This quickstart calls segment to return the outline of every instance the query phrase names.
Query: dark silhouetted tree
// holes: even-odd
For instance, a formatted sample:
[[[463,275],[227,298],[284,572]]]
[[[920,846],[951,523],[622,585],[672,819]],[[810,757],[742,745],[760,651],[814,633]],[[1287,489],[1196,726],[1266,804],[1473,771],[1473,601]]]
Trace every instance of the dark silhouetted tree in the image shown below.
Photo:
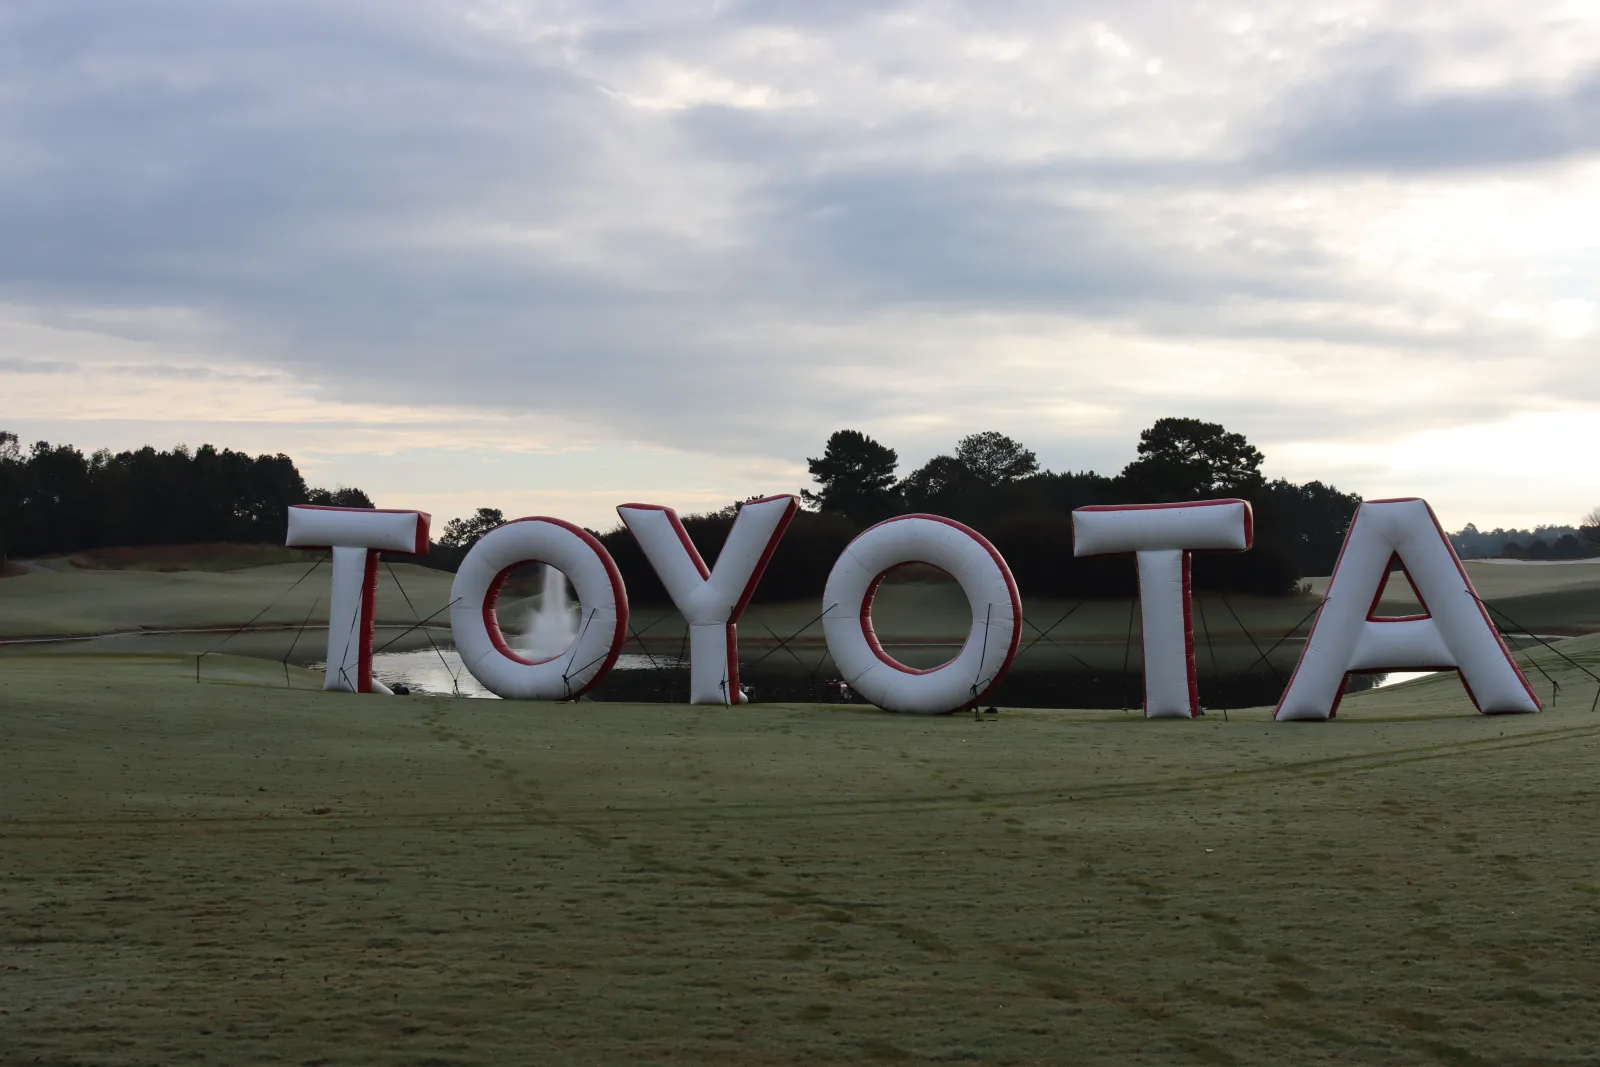
[[[954,458],[982,485],[993,487],[1012,482],[1036,473],[1039,468],[1035,454],[1007,436],[995,431],[985,431],[962,438],[957,445]]]
[[[364,491],[354,488],[341,486],[333,490],[315,488],[308,490],[306,503],[324,506],[373,509],[375,505]]]
[[[1150,428],[1141,432],[1137,458],[1124,469],[1120,479],[1146,503],[1204,499],[1222,496],[1248,496],[1263,483],[1259,470],[1264,456],[1240,434],[1228,432],[1222,425],[1189,418],[1159,418]]]
[[[444,547],[454,549],[468,549],[487,533],[506,522],[500,509],[486,508],[479,508],[474,515],[468,518],[453,518],[446,523],[443,534],[439,542]]]
[[[972,496],[981,486],[968,467],[957,458],[949,455],[937,455],[908,476],[899,486],[899,491],[909,508],[919,511],[963,511],[962,502]]]
[[[1360,495],[1345,493],[1315,480],[1301,485],[1276,478],[1254,493],[1247,493],[1257,512],[1258,540],[1272,541],[1280,545],[1300,577],[1330,574],[1350,522],[1362,501]]]
[[[839,429],[829,437],[822,458],[807,458],[809,472],[820,487],[818,491],[801,490],[802,499],[818,511],[836,513],[862,524],[875,522],[893,513],[900,503],[895,489],[895,471],[898,461],[897,451],[884,446],[860,431]]]
[[[287,508],[296,503],[318,502],[370,507],[373,503],[359,489],[309,490],[292,460],[284,454],[254,456],[205,444],[193,450],[181,445],[167,452],[148,447],[114,454],[102,449],[87,457],[75,447],[39,442],[23,453],[15,435],[0,430],[0,554],[12,556],[63,553],[102,547],[232,542],[282,544],[286,532]]]
[[[953,455],[937,455],[908,476],[898,487],[909,508],[922,511],[935,511],[965,521],[977,516],[1026,510],[1018,506],[1025,495],[1004,491],[1038,473],[1038,464],[1035,454],[1007,436],[993,430],[965,436],[958,442]]]
[[[0,430],[0,568],[7,561],[19,533],[18,527],[22,518],[21,495],[25,468],[16,434]]]

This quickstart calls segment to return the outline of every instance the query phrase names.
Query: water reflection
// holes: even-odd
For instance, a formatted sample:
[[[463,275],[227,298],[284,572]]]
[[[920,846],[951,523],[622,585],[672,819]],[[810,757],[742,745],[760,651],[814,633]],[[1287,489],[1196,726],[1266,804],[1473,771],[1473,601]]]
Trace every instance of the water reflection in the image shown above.
[[[459,653],[453,648],[428,649],[403,652],[381,652],[373,655],[373,676],[392,688],[397,683],[402,683],[414,691],[477,698],[500,699],[481,685],[473,675],[465,669]],[[652,671],[674,666],[658,656],[653,658],[642,655],[621,654],[613,671]],[[321,663],[310,664],[312,670],[322,670],[325,665]]]
[[[1430,677],[1439,672],[1431,671],[1422,671],[1418,672],[1392,672],[1372,676],[1374,680],[1372,688],[1383,688],[1422,678]]]
[[[1137,709],[1141,707],[1143,679],[1138,671],[1089,673],[1021,669],[1010,671],[987,701],[1001,706],[1086,709]],[[418,692],[498,700],[465,669],[459,654],[453,647],[400,652],[383,652],[373,655],[373,675],[392,688],[398,682]],[[682,703],[688,698],[688,662],[674,657],[622,654],[613,670],[589,695],[595,700]],[[828,662],[811,672],[768,663],[741,671],[741,680],[752,688],[755,702],[794,702],[841,703],[841,694]],[[1259,670],[1245,676],[1200,676],[1199,687],[1203,705],[1211,709],[1269,706],[1278,702],[1285,679]],[[1437,672],[1393,672],[1350,676],[1346,692],[1358,692],[1427,677]],[[320,670],[323,665],[315,662],[310,668]]]

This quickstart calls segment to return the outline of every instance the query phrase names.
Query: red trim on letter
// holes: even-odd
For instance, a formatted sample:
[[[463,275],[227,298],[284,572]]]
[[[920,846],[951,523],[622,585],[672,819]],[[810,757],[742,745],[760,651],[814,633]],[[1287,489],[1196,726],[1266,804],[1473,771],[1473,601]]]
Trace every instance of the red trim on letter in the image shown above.
[[[997,565],[1006,584],[1012,605],[1013,618],[1019,625],[1013,625],[1011,639],[1005,658],[985,689],[972,698],[972,704],[981,703],[1000,682],[1009,670],[1020,646],[1022,609],[1020,594],[1011,571],[996,548],[977,531],[953,519],[926,513],[912,513],[885,520],[864,531],[858,538],[873,529],[896,522],[917,519],[939,522],[959,530],[985,549]],[[907,674],[927,674],[946,665],[925,670],[911,668],[895,660],[882,650],[870,623],[871,603],[884,576],[892,567],[879,574],[868,588],[861,607],[860,617],[864,637],[873,653],[888,666]],[[904,560],[894,566],[926,561]]]
[[[1441,542],[1453,561],[1463,582],[1472,593],[1477,610],[1536,708],[1542,710],[1542,704],[1492,620],[1454,548],[1429,503],[1419,497],[1401,497],[1367,501],[1363,504],[1422,502]],[[1366,618],[1373,622],[1419,621],[1432,618],[1432,612],[1402,560],[1400,567],[1425,613],[1420,615],[1382,617],[1375,614],[1389,581],[1390,567],[1399,553],[1391,553]],[[1295,667],[1274,710],[1275,722],[1282,709],[1283,699],[1291,689],[1305,656],[1305,649],[1312,645],[1320,619],[1320,608]],[[1455,671],[1476,710],[1485,713],[1460,666],[1417,666],[1410,668],[1416,671]],[[1329,711],[1329,720],[1335,718],[1351,673],[1392,673],[1394,668],[1373,668],[1345,672]],[[1333,586],[1360,513],[1359,507],[1349,526],[1323,597],[1324,603]]]
[[[730,616],[731,623],[737,621],[751,598],[760,579],[763,575],[778,544],[799,508],[799,498],[785,494],[747,502],[752,504],[787,498],[789,502],[789,506],[775,528],[740,597],[733,607]]]
[[[550,564],[532,558],[513,563],[498,572],[487,588],[482,607],[482,615],[485,627],[493,645],[500,654],[520,664],[532,666],[553,661],[566,653],[564,649],[549,657],[536,661],[528,660],[513,650],[508,644],[498,623],[497,602],[502,588],[513,570],[531,563]],[[567,580],[563,573],[563,581]]]
[[[613,558],[598,539],[580,526],[552,517],[535,516],[516,519],[502,525],[525,522],[544,522],[578,535],[602,562],[611,585],[617,613],[617,619],[610,648],[600,668],[587,684],[571,693],[568,699],[575,699],[595,687],[612,669],[625,642],[628,626],[629,606],[624,582]],[[496,600],[509,572],[525,564],[546,561],[530,558],[510,564],[500,571],[487,589],[482,607],[485,628],[496,650],[515,662],[528,665],[548,662],[555,657],[539,661],[526,660],[511,650],[505,641],[494,610]]]
[[[414,555],[425,555],[429,551],[431,526],[431,514],[423,512],[417,512],[417,525]]]
[[[1199,709],[1199,701],[1197,683],[1197,670],[1195,662],[1192,599],[1192,554],[1186,551],[1182,553],[1182,575],[1183,625],[1185,641],[1185,661],[1190,703],[1190,717],[1194,718]]]
[[[1490,633],[1494,636],[1510,666],[1524,687],[1536,709],[1543,711],[1542,703],[1502,637],[1498,628],[1494,623],[1481,599],[1477,596],[1475,588],[1460,559],[1432,508],[1424,500],[1424,505],[1439,537],[1452,558],[1463,581],[1472,592],[1475,605]],[[1475,707],[1481,712],[1482,708],[1462,673],[1462,681]]]
[[[415,514],[427,516],[427,513],[417,512],[413,509],[365,508],[355,508],[321,505],[296,504],[288,506],[293,509],[343,512],[363,514],[368,513],[399,514]]]
[[[1235,505],[1243,505],[1244,512],[1245,546],[1241,549],[1200,549],[1184,551],[1248,551],[1253,547],[1254,529],[1253,508],[1248,501],[1238,498],[1221,498],[1205,501],[1118,505],[1088,505],[1073,509],[1074,512],[1112,512],[1175,509]],[[1132,549],[1092,554],[1079,558],[1090,558],[1139,550]]]
[[[360,612],[360,620],[358,624],[358,665],[357,692],[372,693],[372,667],[379,554],[376,550],[365,550]]]
[[[725,627],[726,657],[728,688],[727,697],[730,706],[741,703],[741,695],[738,668],[737,632],[736,623],[730,622]]]
[[[651,510],[664,512],[671,526],[700,574],[702,580],[709,580],[711,572],[687,533],[674,509],[665,506],[635,503],[627,503],[619,506],[619,510],[623,508],[643,510]]]
[[[946,666],[957,657],[952,657],[944,663],[928,669],[913,668],[894,659],[882,647],[876,635],[871,619],[871,608],[877,592],[889,571],[911,563],[927,563],[919,560],[906,560],[894,565],[877,575],[867,589],[860,608],[860,626],[869,648],[879,660],[888,666],[904,674],[917,675],[929,674]]]

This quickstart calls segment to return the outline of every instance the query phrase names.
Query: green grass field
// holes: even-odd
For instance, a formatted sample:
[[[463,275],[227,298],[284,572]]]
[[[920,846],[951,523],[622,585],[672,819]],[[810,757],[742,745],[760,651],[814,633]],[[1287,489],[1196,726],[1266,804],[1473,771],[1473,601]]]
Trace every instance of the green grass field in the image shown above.
[[[895,716],[859,706],[546,704],[325,694],[316,674],[244,656],[209,656],[202,682],[183,652],[103,653],[81,647],[0,655],[0,1064],[1274,1064],[1578,1065],[1600,1063],[1600,720],[1593,681],[1548,649],[1528,653],[1562,690],[1543,715],[1478,717],[1452,675],[1347,697],[1332,724],[1274,724],[1264,708],[1176,723],[1111,712],[1004,711],[996,718]],[[281,567],[198,575],[109,571],[111,594],[60,582],[53,597],[28,590],[50,574],[0,581],[0,627],[49,633],[134,619],[142,602],[194,626],[226,599],[283,587]],[[1561,653],[1600,674],[1600,635],[1561,642]],[[1551,680],[1528,668],[1546,701]]]
[[[316,676],[245,658],[225,658],[197,685],[185,657],[13,655],[0,662],[6,733],[0,765],[0,1062],[65,1064],[250,1063],[1295,1063],[1586,1064],[1600,1051],[1600,829],[1590,808],[1599,786],[1600,724],[1587,678],[1542,651],[1564,692],[1554,711],[1512,719],[1475,716],[1454,680],[1437,679],[1347,699],[1334,724],[1270,724],[1263,710],[1176,724],[1111,713],[1003,712],[997,721],[897,716],[855,708],[544,705],[321,693]],[[1594,670],[1600,637],[1565,647]]]

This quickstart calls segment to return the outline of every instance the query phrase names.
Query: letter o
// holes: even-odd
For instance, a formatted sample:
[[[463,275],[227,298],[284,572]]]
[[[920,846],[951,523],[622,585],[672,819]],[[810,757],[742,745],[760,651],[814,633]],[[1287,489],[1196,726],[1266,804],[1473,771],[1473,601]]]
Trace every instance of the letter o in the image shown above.
[[[1019,593],[1006,563],[990,542],[964,524],[939,516],[916,514],[894,518],[867,529],[848,545],[833,567],[824,593],[824,631],[828,648],[845,681],[856,691],[885,710],[933,714],[949,712],[982,701],[1004,675],[1017,651],[1023,617]],[[951,661],[923,671],[901,664],[884,652],[872,628],[871,613],[872,600],[886,573],[895,566],[918,561],[940,567],[958,581],[973,611],[972,625],[962,649]]]
[[[595,537],[579,527],[556,518],[529,517],[511,521],[482,536],[462,561],[451,589],[451,627],[455,643],[467,670],[490,691],[505,699],[555,700],[576,698],[598,683],[616,662],[627,631],[628,603],[623,580],[611,556]],[[579,633],[571,645],[553,658],[529,661],[513,651],[504,639],[496,616],[496,600],[511,570],[533,561],[547,564],[563,572],[572,583],[580,605]]]

